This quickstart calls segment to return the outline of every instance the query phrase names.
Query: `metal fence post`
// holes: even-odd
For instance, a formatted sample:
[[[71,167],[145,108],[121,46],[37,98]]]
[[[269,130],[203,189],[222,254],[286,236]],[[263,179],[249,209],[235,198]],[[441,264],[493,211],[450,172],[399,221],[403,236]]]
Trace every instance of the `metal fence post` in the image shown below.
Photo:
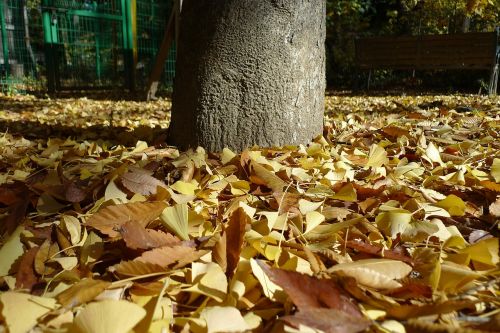
[[[122,0],[123,32],[124,63],[125,85],[131,91],[135,91],[135,83],[136,79],[135,74],[138,55],[137,50],[137,25],[136,16],[137,7],[136,0]]]
[[[8,79],[9,73],[9,53],[8,40],[6,26],[6,21],[4,11],[4,1],[0,0],[0,30],[2,42],[2,51],[5,71],[6,75],[6,79]]]
[[[57,18],[53,12],[56,9],[51,8],[52,2],[51,0],[42,0],[43,18],[44,43],[47,78],[47,87],[49,92],[54,92],[58,89],[60,85],[58,71],[58,56],[57,45],[58,39],[57,22]]]

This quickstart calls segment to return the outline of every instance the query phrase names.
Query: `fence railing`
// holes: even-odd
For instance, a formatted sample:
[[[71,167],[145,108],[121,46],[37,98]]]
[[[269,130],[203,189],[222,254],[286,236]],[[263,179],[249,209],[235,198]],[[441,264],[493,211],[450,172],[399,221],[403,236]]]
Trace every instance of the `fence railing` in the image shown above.
[[[171,1],[159,0],[41,0],[37,2],[18,0],[0,0],[0,91],[46,90],[50,92],[68,90],[125,88],[129,90],[142,90],[161,42],[167,20],[172,6]],[[175,51],[173,51],[165,67],[162,83],[164,88],[171,87],[174,74]]]

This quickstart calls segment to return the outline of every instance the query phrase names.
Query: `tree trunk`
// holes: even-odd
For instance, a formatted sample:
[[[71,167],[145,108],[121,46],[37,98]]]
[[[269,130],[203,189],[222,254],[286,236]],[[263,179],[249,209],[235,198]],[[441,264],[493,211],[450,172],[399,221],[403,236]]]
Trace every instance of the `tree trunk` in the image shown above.
[[[210,151],[221,151],[225,146],[237,152],[254,145],[269,147],[273,146],[305,144],[322,133],[324,106],[325,76],[325,1],[309,0],[184,0],[182,9],[171,122],[169,138],[171,143],[182,148],[202,146]]]

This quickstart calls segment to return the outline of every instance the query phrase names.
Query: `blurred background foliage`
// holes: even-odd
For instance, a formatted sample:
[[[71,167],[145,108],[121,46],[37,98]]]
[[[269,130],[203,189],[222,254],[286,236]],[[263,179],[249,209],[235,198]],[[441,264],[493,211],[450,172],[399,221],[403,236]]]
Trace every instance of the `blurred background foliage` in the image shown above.
[[[495,27],[500,25],[500,0],[327,0],[327,82],[329,87],[333,89],[346,89],[359,88],[366,83],[366,74],[358,71],[354,63],[354,41],[356,37],[371,36],[386,36],[457,33],[462,32],[472,32],[493,31]],[[478,85],[482,85],[489,74],[482,72],[475,73],[460,71],[426,71],[415,76],[419,79],[413,79],[413,73],[401,71],[386,71],[378,70],[372,77],[374,86],[381,88],[404,84],[415,86],[424,86],[428,88],[446,90],[452,89],[449,84],[453,83],[453,89],[477,89]]]

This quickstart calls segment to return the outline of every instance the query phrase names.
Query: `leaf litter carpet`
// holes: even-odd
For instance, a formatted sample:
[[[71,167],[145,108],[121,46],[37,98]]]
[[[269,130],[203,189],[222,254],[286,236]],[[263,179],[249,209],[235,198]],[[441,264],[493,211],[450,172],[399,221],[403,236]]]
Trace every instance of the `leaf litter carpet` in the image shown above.
[[[449,96],[327,97],[324,134],[308,146],[265,149],[255,147],[238,154],[227,149],[215,155],[200,148],[183,152],[164,144],[170,109],[169,99],[148,103],[85,99],[39,99],[30,96],[0,97],[0,332],[211,332],[496,332],[500,331],[499,264],[500,168],[500,98],[453,95]]]

